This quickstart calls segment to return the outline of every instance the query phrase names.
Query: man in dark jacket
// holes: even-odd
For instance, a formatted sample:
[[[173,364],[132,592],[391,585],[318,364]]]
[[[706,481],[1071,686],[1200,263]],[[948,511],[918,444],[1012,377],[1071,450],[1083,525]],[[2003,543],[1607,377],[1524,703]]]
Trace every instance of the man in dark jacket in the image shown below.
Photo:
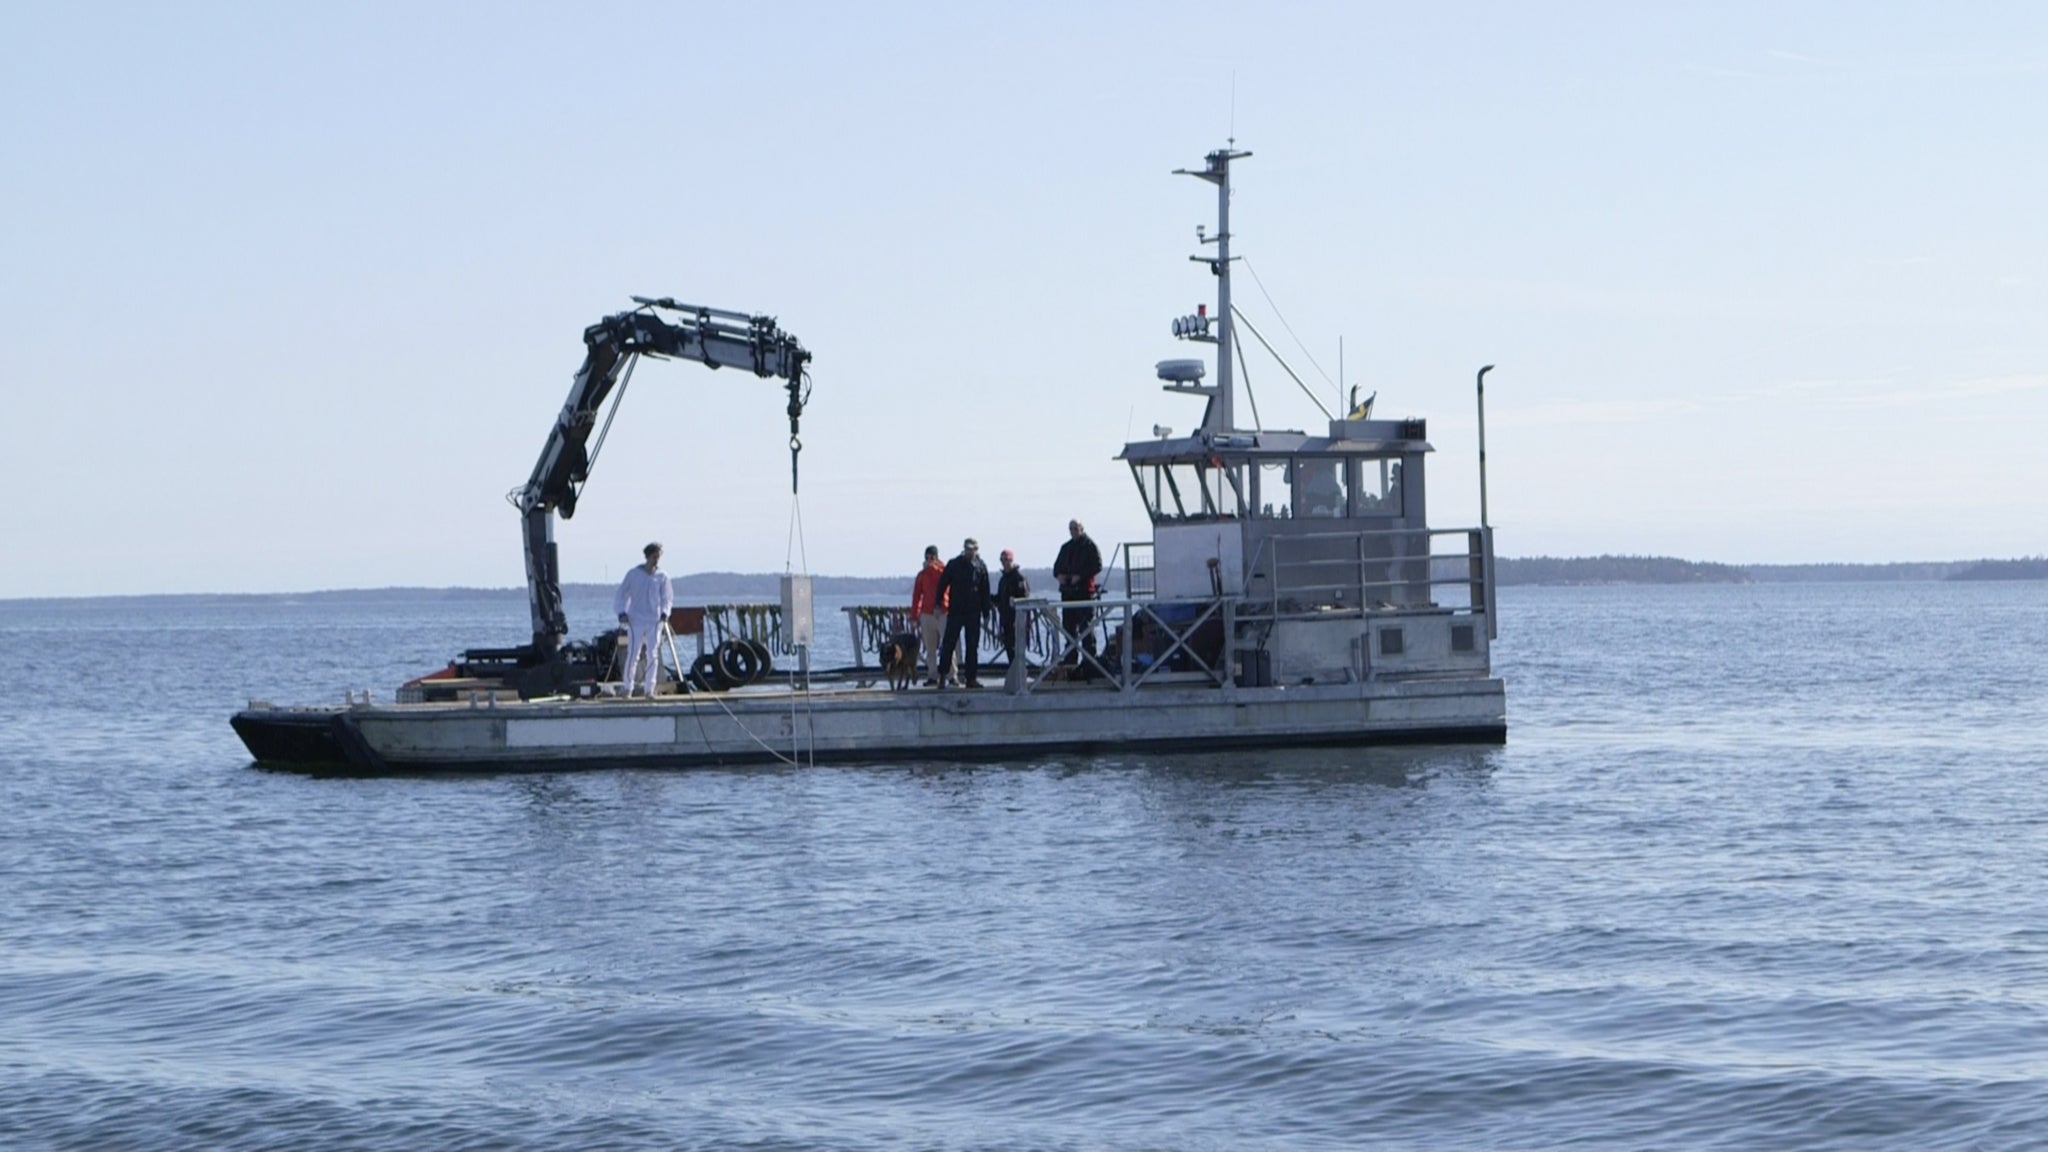
[[[964,648],[961,652],[964,685],[970,688],[978,688],[978,652],[982,617],[991,602],[990,580],[985,565],[979,558],[977,541],[970,537],[964,541],[962,553],[947,563],[940,578],[941,600],[947,604],[946,625],[940,651],[941,677],[952,666],[956,645],[965,633]]]
[[[1028,582],[1022,569],[1015,562],[1014,552],[1006,548],[1000,553],[1001,573],[997,580],[994,597],[1000,641],[1009,663],[1016,663],[1018,654],[1015,602],[1031,595]]]
[[[1069,523],[1070,539],[1059,549],[1054,566],[1054,574],[1059,584],[1062,601],[1093,601],[1097,596],[1096,580],[1103,567],[1100,551],[1077,519]],[[1082,638],[1086,651],[1093,653],[1097,647],[1092,626],[1094,610],[1086,608],[1070,608],[1062,611],[1062,625],[1069,635],[1085,632]]]

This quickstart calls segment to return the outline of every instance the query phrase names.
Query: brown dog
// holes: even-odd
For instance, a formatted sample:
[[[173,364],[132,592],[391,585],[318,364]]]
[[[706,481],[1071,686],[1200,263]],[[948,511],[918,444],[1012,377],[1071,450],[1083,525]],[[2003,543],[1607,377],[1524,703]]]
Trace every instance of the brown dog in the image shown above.
[[[886,675],[891,689],[898,691],[907,690],[916,674],[920,642],[915,634],[899,633],[888,638],[880,644],[878,652],[880,664]]]

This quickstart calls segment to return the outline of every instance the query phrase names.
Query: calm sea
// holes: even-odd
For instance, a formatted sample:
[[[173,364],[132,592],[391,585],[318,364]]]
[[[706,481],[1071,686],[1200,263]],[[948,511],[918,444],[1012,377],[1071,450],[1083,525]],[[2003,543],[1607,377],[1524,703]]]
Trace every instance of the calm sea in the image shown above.
[[[2027,1149],[2048,1142],[2048,584],[1507,589],[1498,662],[1510,685],[1506,747],[1335,751],[452,779],[322,780],[252,768],[225,721],[250,696],[319,703],[437,666],[460,647],[521,639],[524,602],[489,598],[348,603],[0,603],[0,1149]]]

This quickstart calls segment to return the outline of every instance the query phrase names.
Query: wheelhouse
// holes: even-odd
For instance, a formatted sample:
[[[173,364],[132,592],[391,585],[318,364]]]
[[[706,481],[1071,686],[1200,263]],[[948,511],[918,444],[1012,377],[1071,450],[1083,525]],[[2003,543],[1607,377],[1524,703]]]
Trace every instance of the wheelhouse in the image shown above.
[[[1426,562],[1419,587],[1412,572],[1416,544],[1427,545],[1425,461],[1430,449],[1423,420],[1332,420],[1327,436],[1284,431],[1132,442],[1122,451],[1153,526],[1153,584],[1145,590],[1164,596],[1236,595],[1272,598],[1280,590],[1295,608],[1400,606],[1428,602]]]

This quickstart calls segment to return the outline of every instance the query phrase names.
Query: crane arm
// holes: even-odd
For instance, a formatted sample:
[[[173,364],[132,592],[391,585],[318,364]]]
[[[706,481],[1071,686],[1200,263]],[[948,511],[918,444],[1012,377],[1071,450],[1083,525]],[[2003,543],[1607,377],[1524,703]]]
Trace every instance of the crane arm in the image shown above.
[[[554,514],[571,517],[604,437],[597,420],[609,396],[614,416],[633,366],[640,355],[698,361],[712,368],[738,368],[763,378],[779,378],[787,383],[793,476],[799,418],[806,398],[805,367],[811,355],[771,317],[680,304],[672,299],[633,297],[638,308],[608,316],[585,330],[586,356],[527,483],[507,496],[521,512],[533,637],[531,660],[549,664],[567,636],[554,531]]]

